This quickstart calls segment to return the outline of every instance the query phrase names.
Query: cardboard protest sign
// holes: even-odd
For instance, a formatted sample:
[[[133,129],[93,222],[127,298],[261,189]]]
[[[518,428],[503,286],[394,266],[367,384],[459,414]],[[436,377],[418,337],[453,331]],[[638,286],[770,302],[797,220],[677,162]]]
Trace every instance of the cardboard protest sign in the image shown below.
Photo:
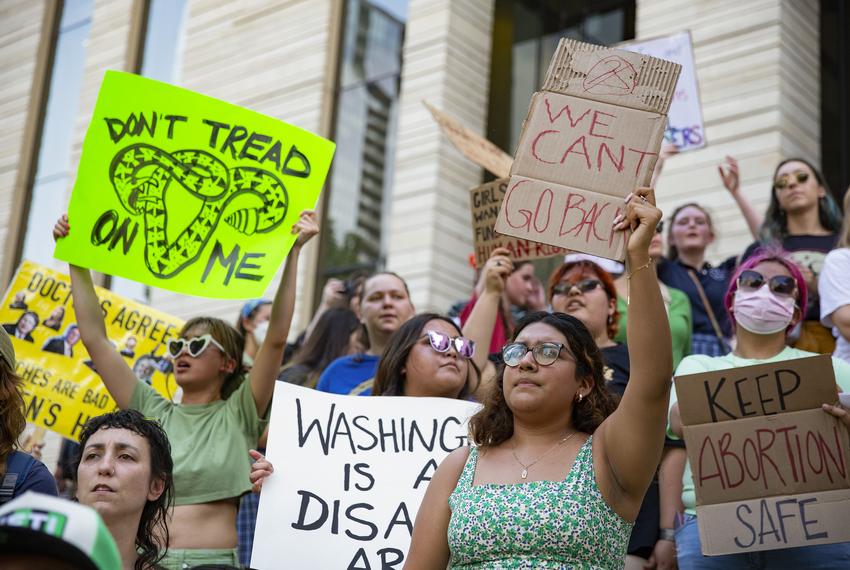
[[[821,403],[834,401],[838,394],[830,355],[811,357],[676,377],[675,382],[687,451],[694,482],[703,555],[711,555],[800,546],[848,540],[846,533],[836,532],[825,521],[845,517],[850,495],[850,437],[845,427],[835,418],[822,411]]]
[[[472,162],[484,168],[499,178],[503,178],[509,176],[513,158],[503,151],[495,144],[466,127],[455,118],[423,101],[423,105],[429,110],[443,132],[457,149]]]
[[[414,519],[429,482],[441,460],[452,450],[467,444],[467,420],[479,407],[471,402],[441,398],[361,397],[332,395],[284,383],[277,383],[273,400],[267,454],[276,471],[263,484],[250,567],[265,570],[280,568],[401,568],[409,547]]]
[[[509,179],[503,178],[474,188],[470,189],[470,201],[475,258],[477,267],[482,267],[491,254],[493,250],[499,247],[506,247],[511,253],[511,258],[516,261],[542,258],[566,254],[567,250],[546,244],[499,234],[495,231],[494,226],[498,217],[499,210],[504,199],[508,186]]]
[[[666,115],[681,66],[674,63],[621,50],[606,48],[563,38],[551,62],[542,91],[534,94],[519,141],[510,180],[511,205],[505,200],[495,227],[501,233],[622,261],[625,256],[622,239],[611,239],[607,234],[616,209],[628,193],[650,182],[665,129]],[[525,212],[525,218],[539,214],[541,206],[553,224],[509,221],[510,212]],[[570,216],[583,218],[570,224]],[[604,231],[600,228],[607,218],[608,224]],[[592,237],[587,233],[589,228],[597,234]],[[569,212],[578,203],[583,207]]]
[[[698,508],[699,513],[698,520],[701,546],[704,554],[724,554],[779,549],[803,545],[807,546],[850,541],[850,527],[847,523],[847,516],[850,511],[850,490],[842,490],[773,497],[710,505]]]
[[[674,144],[681,151],[697,149],[706,146],[705,130],[701,110],[698,84],[693,55],[692,39],[689,31],[683,31],[672,35],[644,40],[623,43],[618,46],[626,50],[675,62],[681,66],[681,71],[672,101],[668,113],[668,124],[664,134],[664,142]]]
[[[12,338],[17,358],[16,372],[22,379],[27,421],[54,431],[65,437],[76,439],[82,426],[89,418],[114,410],[116,405],[101,381],[80,339],[71,297],[70,277],[26,260],[18,270],[4,298],[0,311],[0,322]],[[184,324],[181,320],[98,287],[97,292],[103,314],[108,336],[137,376],[151,385],[170,400],[177,388],[171,375],[171,362],[164,357],[166,340],[176,336]]]
[[[57,243],[56,257],[85,267],[182,293],[219,298],[261,297],[296,238],[289,231],[303,209],[314,208],[334,152],[334,143],[278,120],[197,93],[127,73],[106,72],[85,142],[69,210],[71,235]]]

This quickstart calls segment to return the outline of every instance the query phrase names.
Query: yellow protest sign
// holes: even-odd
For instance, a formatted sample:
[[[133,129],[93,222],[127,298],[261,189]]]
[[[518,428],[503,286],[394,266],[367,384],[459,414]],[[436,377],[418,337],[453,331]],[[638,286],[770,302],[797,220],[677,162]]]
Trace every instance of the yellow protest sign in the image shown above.
[[[315,207],[336,146],[326,139],[268,116],[180,88],[127,73],[108,71],[105,75],[85,141],[69,209],[70,235],[57,244],[55,257],[75,264],[177,292],[216,298],[261,297],[296,238],[289,232],[302,210]]]
[[[26,260],[18,270],[0,306],[0,322],[12,339],[17,359],[16,372],[23,380],[23,390],[27,420],[75,440],[87,418],[114,410],[116,405],[97,374],[80,339],[72,302],[70,277]],[[167,398],[172,398],[177,387],[171,374],[171,362],[165,358],[165,342],[170,338],[176,337],[183,324],[181,320],[98,287],[97,292],[109,337],[138,377],[150,384]]]

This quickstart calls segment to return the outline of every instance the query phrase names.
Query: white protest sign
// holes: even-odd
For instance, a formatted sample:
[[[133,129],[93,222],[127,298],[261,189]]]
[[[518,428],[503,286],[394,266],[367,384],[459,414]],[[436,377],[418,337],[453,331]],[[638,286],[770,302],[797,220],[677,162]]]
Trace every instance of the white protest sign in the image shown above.
[[[453,450],[467,444],[467,422],[480,406],[468,401],[434,398],[338,396],[280,382],[276,383],[266,455],[276,469],[263,485],[250,567],[265,570],[284,568],[320,568],[401,569],[408,550],[415,517],[429,482],[440,462]]]
[[[687,30],[672,35],[645,40],[624,43],[617,46],[626,50],[675,62],[682,66],[675,92],[668,113],[668,122],[664,137],[666,143],[673,143],[682,151],[697,149],[706,146],[705,130],[702,117],[698,85],[694,63],[691,36]]]

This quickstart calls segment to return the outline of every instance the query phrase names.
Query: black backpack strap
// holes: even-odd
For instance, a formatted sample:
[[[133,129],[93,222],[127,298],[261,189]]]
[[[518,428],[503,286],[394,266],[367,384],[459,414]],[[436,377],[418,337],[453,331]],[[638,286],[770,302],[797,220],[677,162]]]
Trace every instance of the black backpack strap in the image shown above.
[[[15,495],[15,490],[26,478],[35,462],[35,459],[30,455],[26,453],[18,451],[13,451],[8,457],[6,463],[6,471],[0,484],[0,505],[10,501]]]

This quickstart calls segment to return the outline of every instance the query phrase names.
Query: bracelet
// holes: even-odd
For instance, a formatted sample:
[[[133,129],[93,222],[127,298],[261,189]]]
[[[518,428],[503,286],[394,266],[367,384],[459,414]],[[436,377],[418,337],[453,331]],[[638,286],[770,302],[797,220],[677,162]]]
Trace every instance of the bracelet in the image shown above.
[[[651,257],[648,262],[645,264],[630,272],[626,275],[626,279],[629,280],[631,279],[633,275],[644,269],[649,268],[654,262],[654,261]]]
[[[670,528],[659,528],[659,540],[675,541],[675,531]]]
[[[653,258],[650,258],[648,262],[645,264],[630,272],[626,275],[627,291],[627,297],[626,301],[627,307],[630,303],[630,281],[633,275],[642,270],[647,268],[651,266],[654,262]]]

